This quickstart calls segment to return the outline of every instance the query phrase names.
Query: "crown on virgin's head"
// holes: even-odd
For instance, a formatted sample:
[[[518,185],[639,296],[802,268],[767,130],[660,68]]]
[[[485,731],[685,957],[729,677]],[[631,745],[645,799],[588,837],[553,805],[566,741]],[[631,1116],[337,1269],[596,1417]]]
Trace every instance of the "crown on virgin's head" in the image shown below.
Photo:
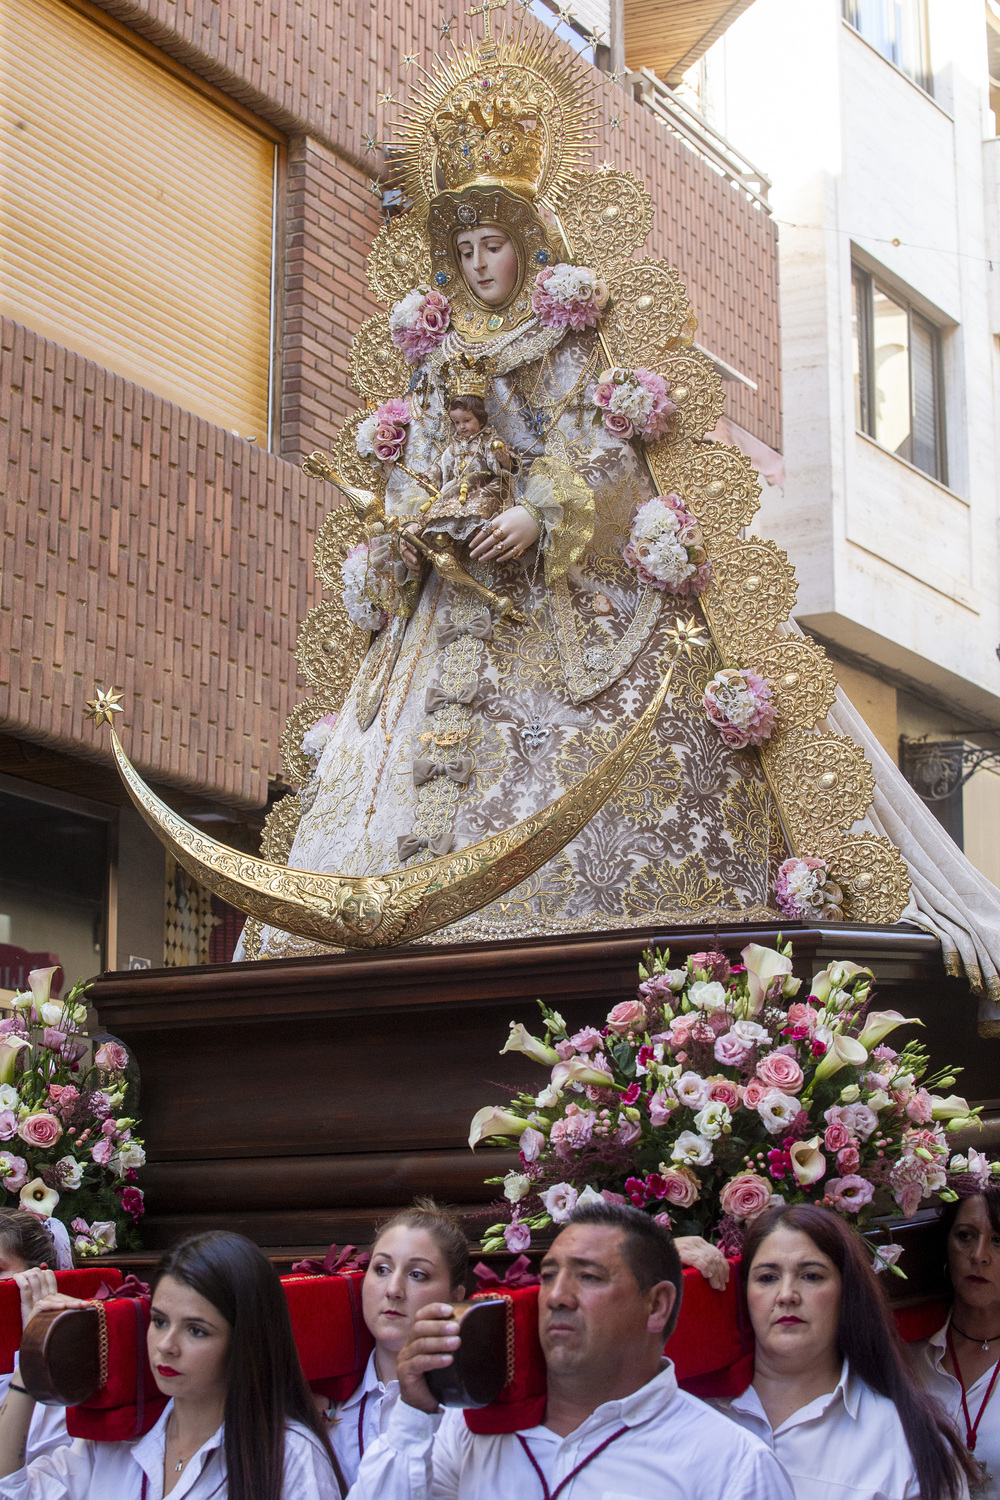
[[[539,191],[547,162],[547,134],[542,118],[544,103],[530,87],[519,95],[506,88],[507,78],[501,78],[493,88],[481,86],[480,96],[453,98],[449,106],[431,117],[430,132],[436,145],[438,174],[442,187],[452,190],[478,184],[501,182],[512,190],[533,199]]]

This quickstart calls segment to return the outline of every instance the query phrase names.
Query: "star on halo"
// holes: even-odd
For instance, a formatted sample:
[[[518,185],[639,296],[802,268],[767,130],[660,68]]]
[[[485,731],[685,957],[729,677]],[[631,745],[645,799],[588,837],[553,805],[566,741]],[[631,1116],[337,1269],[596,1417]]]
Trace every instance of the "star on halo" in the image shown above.
[[[690,657],[693,650],[707,645],[704,628],[693,616],[685,622],[677,616],[674,628],[665,633],[667,640],[677,655],[685,654]]]
[[[622,120],[620,116],[614,114],[609,121],[609,125],[611,129],[622,129]]]
[[[382,184],[378,179],[370,179],[368,184],[370,192],[375,196],[381,197],[383,189]]]
[[[95,685],[95,698],[87,702],[86,709],[87,716],[93,720],[96,727],[100,727],[105,723],[113,725],[113,715],[123,713],[120,703],[123,693],[113,688],[107,690]]]
[[[391,104],[397,102],[397,95],[391,91],[385,91],[377,96],[378,103],[386,106]]]
[[[405,69],[408,69],[419,61],[416,54],[412,53],[405,53],[402,58],[402,64]]]
[[[439,24],[439,32],[442,39],[450,39],[453,28],[457,22],[455,16],[442,20]]]
[[[608,159],[602,160],[597,169],[599,173],[606,173],[614,170],[614,164]]]
[[[587,39],[590,45],[596,48],[606,44],[606,37],[604,32],[599,28],[594,28]]]
[[[606,74],[606,81],[613,85],[618,84],[626,75],[626,69],[617,69]]]
[[[376,152],[381,148],[375,137],[371,132],[365,135],[365,150],[372,153]]]
[[[569,25],[575,20],[574,14],[569,5],[563,4],[558,7],[557,12],[558,20],[564,24]]]

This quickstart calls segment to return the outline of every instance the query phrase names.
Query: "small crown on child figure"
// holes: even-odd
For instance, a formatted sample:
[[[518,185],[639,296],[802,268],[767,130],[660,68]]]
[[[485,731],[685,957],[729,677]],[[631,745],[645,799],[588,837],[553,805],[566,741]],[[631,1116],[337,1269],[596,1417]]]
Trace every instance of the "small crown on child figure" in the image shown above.
[[[444,371],[448,397],[477,395],[484,398],[489,390],[494,361],[490,356],[484,355],[476,357],[464,352],[447,364]]]

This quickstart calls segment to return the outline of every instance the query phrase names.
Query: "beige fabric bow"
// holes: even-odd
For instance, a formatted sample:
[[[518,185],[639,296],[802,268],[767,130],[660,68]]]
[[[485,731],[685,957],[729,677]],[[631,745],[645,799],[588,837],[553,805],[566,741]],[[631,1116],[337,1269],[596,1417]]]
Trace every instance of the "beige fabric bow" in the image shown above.
[[[466,634],[480,640],[488,639],[492,629],[492,619],[487,611],[474,616],[465,624],[456,624],[450,615],[446,616],[438,631],[437,638],[440,645],[448,645]]]
[[[423,849],[427,849],[432,856],[438,857],[446,855],[451,852],[454,842],[454,836],[450,831],[446,831],[424,838],[412,833],[397,838],[398,857],[401,863],[405,861]]]
[[[427,688],[425,698],[425,713],[431,713],[449,703],[471,704],[478,690],[478,680],[471,679],[452,690],[446,690],[439,683],[432,684]]]
[[[445,776],[457,784],[464,785],[468,783],[474,766],[473,756],[465,755],[446,761],[437,761],[430,757],[416,757],[413,762],[413,781],[415,787],[419,787],[439,776]]]

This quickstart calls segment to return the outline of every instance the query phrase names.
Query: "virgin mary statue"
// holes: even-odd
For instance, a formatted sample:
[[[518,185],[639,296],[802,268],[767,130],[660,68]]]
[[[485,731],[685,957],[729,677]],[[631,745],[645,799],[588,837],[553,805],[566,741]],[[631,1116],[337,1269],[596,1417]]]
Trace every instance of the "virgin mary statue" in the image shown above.
[[[302,790],[277,806],[263,853],[291,870],[376,878],[479,847],[582,787],[634,730],[672,667],[669,695],[628,768],[553,857],[501,896],[438,927],[433,940],[451,942],[685,922],[714,923],[776,918],[775,885],[806,914],[891,920],[905,901],[905,871],[885,840],[847,832],[869,802],[873,781],[851,740],[809,733],[832,703],[835,683],[819,648],[780,632],[795,595],[789,566],[774,544],[740,539],[760,487],[739,451],[703,441],[721,414],[721,384],[707,360],[691,348],[691,313],[677,274],[660,262],[633,258],[651,226],[651,200],[629,173],[582,170],[591,71],[564,60],[551,34],[518,30],[493,38],[488,11],[483,42],[454,52],[411,105],[401,153],[410,209],[383,229],[368,261],[372,291],[390,310],[368,321],[355,340],[351,373],[368,406],[348,421],[331,456],[313,455],[312,470],[335,480],[350,500],[329,516],[318,541],[317,570],[334,595],[309,614],[300,637],[299,664],[319,692],[293,712],[284,740],[287,766]],[[283,957],[323,950],[313,935],[295,935],[287,904],[281,922],[251,921],[240,957]]]

